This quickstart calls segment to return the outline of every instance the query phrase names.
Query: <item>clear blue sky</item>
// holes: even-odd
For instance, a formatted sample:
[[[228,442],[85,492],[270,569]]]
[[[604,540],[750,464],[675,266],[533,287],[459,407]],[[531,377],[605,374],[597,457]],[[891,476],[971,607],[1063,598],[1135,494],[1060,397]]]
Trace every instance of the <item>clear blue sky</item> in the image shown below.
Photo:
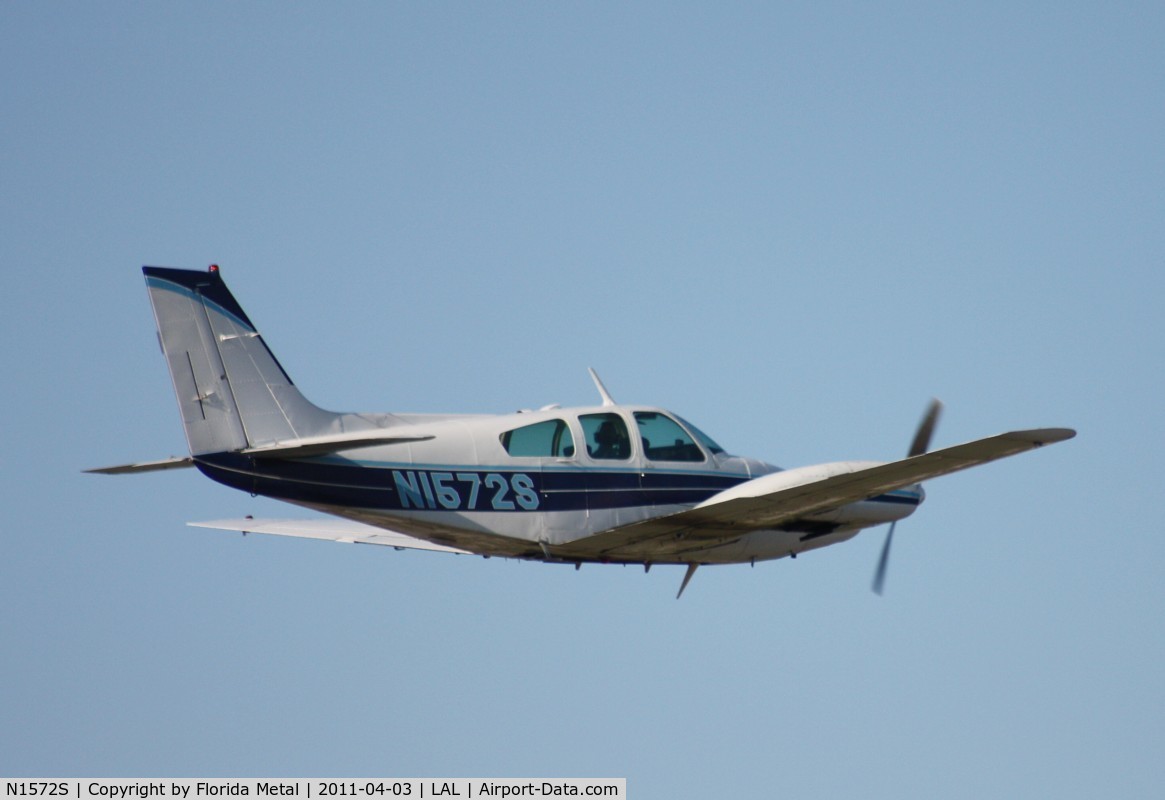
[[[1165,276],[1165,11],[1160,3],[388,4],[6,2],[0,10],[0,334],[4,452],[0,510],[0,774],[167,776],[626,776],[633,797],[1150,797],[1164,786],[1165,539],[1160,525]],[[868,590],[884,531],[790,561],[702,570],[678,603],[681,570],[551,566],[235,535],[185,527],[186,520],[295,512],[182,472],[115,478],[80,474],[87,467],[180,454],[185,446],[140,273],[142,263],[203,268],[215,261],[294,379],[316,403],[339,410],[490,411],[596,401],[585,368],[595,366],[616,399],[672,407],[736,452],[790,466],[842,458],[899,458],[930,396],[947,402],[936,446],[1021,427],[1076,426],[1077,440],[928,484],[928,503],[898,530],[886,597]]]

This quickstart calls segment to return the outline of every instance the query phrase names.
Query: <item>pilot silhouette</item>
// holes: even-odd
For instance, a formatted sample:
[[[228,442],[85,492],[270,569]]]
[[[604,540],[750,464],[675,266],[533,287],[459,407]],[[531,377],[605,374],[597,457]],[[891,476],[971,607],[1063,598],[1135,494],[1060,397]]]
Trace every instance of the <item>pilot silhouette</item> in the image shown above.
[[[601,423],[594,436],[595,446],[588,449],[591,456],[597,459],[627,459],[630,454],[630,442],[624,426],[609,419]]]

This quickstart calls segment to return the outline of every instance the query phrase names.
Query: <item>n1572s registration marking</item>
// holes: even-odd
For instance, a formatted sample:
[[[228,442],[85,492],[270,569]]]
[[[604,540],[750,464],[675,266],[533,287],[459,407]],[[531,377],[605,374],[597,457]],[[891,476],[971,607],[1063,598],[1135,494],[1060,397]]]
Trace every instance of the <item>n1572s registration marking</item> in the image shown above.
[[[448,472],[417,470],[392,470],[393,480],[403,509],[416,508],[420,509],[462,511],[487,510],[502,511],[537,510],[540,501],[533,479],[526,473],[506,473]]]

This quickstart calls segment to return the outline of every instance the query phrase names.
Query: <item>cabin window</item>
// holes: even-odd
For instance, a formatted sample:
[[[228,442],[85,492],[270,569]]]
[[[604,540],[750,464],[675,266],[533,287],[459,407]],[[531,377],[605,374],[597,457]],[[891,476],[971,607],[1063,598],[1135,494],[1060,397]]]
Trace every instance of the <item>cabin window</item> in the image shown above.
[[[526,426],[501,434],[501,443],[509,455],[527,457],[572,457],[575,451],[572,434],[564,420],[553,419]]]
[[[658,461],[698,462],[705,460],[705,456],[693,439],[679,424],[666,415],[656,412],[634,412],[646,459]]]
[[[630,440],[626,424],[620,415],[613,413],[600,413],[594,414],[580,415],[579,419],[584,432],[588,454],[592,459],[607,460],[624,460],[630,458],[631,452]]]

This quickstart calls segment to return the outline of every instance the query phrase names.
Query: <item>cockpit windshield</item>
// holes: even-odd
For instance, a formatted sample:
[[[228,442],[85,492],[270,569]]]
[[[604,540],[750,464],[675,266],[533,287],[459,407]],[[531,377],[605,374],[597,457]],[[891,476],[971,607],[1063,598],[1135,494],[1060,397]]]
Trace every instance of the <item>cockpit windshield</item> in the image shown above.
[[[645,457],[653,461],[669,461],[700,462],[705,460],[704,454],[689,434],[676,422],[664,414],[652,411],[635,411],[634,415],[638,428]]]
[[[727,451],[705,433],[682,417],[677,416],[677,418],[706,449],[713,454],[723,454]]]

